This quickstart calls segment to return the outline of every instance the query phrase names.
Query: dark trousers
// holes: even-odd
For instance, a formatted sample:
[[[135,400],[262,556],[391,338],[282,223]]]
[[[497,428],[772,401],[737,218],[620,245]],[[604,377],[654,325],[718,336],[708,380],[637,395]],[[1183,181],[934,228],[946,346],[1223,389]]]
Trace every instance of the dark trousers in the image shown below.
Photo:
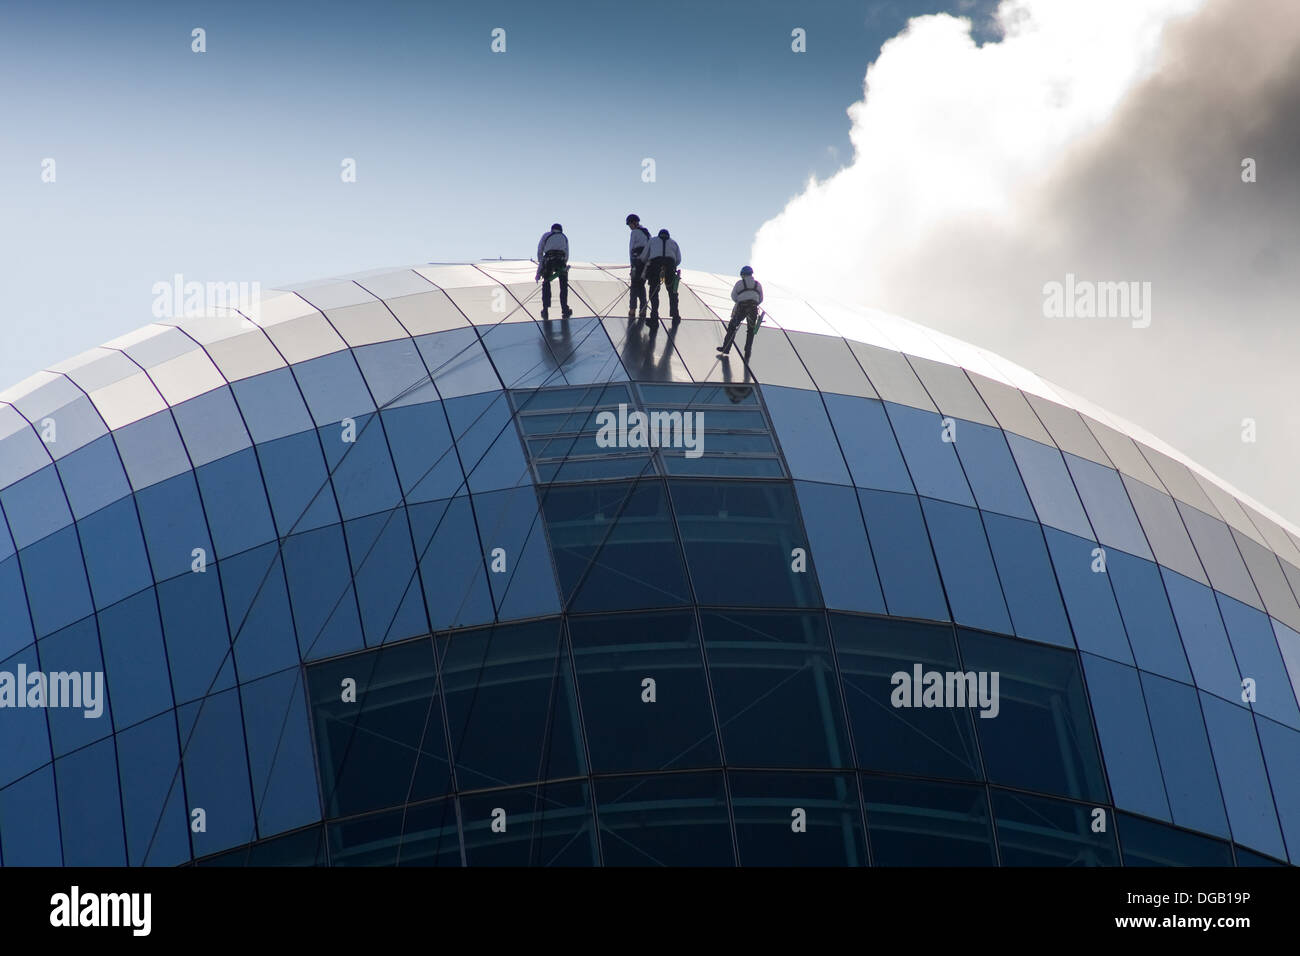
[[[548,310],[551,302],[551,280],[558,275],[559,281],[559,295],[562,312],[566,314],[569,310],[568,301],[568,294],[567,263],[563,257],[549,254],[545,257],[541,270],[542,276],[542,310]]]
[[[756,322],[758,304],[752,300],[735,303],[727,329],[723,344],[723,351],[729,351],[741,323],[749,318],[751,329]]]
[[[678,318],[678,294],[674,287],[676,265],[672,257],[663,256],[649,260],[646,271],[646,278],[649,285],[649,298],[652,317],[657,319],[659,306],[659,286],[661,281],[668,286],[669,295],[670,315],[674,318]]]
[[[635,310],[639,306],[641,312],[644,316],[647,306],[646,279],[646,264],[637,258],[631,261],[631,280],[629,302],[629,311]]]

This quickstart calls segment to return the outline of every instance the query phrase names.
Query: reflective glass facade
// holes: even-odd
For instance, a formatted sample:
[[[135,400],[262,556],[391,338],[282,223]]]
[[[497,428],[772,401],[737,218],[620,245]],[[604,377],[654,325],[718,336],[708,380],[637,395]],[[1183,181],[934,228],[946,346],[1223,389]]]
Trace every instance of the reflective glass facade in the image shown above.
[[[1300,862],[1300,534],[1172,452],[1134,439],[1129,427],[994,356],[881,313],[801,300],[773,288],[766,321],[748,353],[719,358],[731,278],[685,273],[680,324],[652,330],[623,318],[627,268],[573,265],[570,321],[541,321],[529,262],[415,267],[272,293],[258,312],[155,324],[0,392],[0,864],[133,865],[1252,865]],[[30,674],[84,676],[82,706],[45,706],[15,681]]]

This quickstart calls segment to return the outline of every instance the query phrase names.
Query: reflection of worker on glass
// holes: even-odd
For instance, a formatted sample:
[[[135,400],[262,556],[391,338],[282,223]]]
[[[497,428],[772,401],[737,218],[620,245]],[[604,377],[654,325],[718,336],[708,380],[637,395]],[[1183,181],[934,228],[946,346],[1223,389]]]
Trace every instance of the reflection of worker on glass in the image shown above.
[[[740,270],[740,280],[734,285],[731,295],[734,305],[727,331],[723,343],[716,350],[728,355],[742,319],[747,321],[747,337],[744,351],[747,355],[760,323],[758,308],[763,299],[763,291],[760,283],[753,278],[753,269],[747,265]]]

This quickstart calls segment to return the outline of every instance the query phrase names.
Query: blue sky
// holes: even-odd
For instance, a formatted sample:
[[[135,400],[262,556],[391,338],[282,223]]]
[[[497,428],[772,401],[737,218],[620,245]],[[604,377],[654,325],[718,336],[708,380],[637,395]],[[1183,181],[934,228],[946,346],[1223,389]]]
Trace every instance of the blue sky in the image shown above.
[[[7,301],[0,389],[42,367],[150,322],[151,285],[176,273],[201,281],[261,281],[265,286],[413,262],[529,256],[550,221],[563,221],[578,259],[617,260],[624,256],[628,210],[680,238],[687,266],[731,273],[748,257],[754,233],[814,176],[825,177],[850,160],[846,106],[861,98],[865,67],[913,15],[944,10],[966,14],[992,8],[966,0],[778,3],[656,3],[650,15],[638,4],[567,2],[557,14],[541,3],[234,3],[6,5],[0,41],[0,112],[5,145],[0,157],[0,253]],[[807,53],[791,53],[791,29],[807,30]],[[207,53],[190,52],[192,28],[206,29]],[[357,160],[357,182],[340,182],[343,158]],[[491,30],[506,29],[506,53],[491,53]],[[57,180],[41,183],[41,161],[55,159]],[[656,182],[640,179],[645,156],[656,160]]]

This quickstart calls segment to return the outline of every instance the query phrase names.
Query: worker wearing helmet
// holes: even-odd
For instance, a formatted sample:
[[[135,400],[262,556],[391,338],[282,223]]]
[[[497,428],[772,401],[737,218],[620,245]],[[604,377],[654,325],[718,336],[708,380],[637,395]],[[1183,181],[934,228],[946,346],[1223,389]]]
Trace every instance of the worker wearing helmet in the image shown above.
[[[676,241],[671,239],[668,229],[661,229],[655,237],[650,239],[641,254],[641,259],[646,265],[646,278],[649,285],[649,296],[651,315],[648,324],[651,328],[657,327],[659,320],[659,286],[661,281],[668,286],[671,319],[675,322],[680,320],[677,285],[680,278],[679,268],[681,261],[680,247]]]
[[[630,232],[629,254],[630,258],[630,290],[628,319],[636,318],[638,303],[640,317],[645,319],[647,311],[647,300],[645,279],[646,265],[641,256],[650,239],[650,231],[640,224],[639,217],[635,214],[629,214],[626,219]]]
[[[740,270],[740,279],[733,287],[731,294],[734,304],[724,341],[717,349],[721,353],[729,353],[737,331],[742,321],[749,319],[746,352],[758,326],[758,306],[763,300],[763,291],[760,283],[753,278],[753,269],[747,265]]]
[[[567,319],[573,314],[568,305],[568,267],[569,245],[560,223],[554,223],[549,231],[542,236],[539,242],[537,252],[537,270],[535,281],[545,280],[542,289],[542,302],[541,319],[547,319],[551,299],[550,284],[553,278],[559,277],[559,295],[563,318]]]

